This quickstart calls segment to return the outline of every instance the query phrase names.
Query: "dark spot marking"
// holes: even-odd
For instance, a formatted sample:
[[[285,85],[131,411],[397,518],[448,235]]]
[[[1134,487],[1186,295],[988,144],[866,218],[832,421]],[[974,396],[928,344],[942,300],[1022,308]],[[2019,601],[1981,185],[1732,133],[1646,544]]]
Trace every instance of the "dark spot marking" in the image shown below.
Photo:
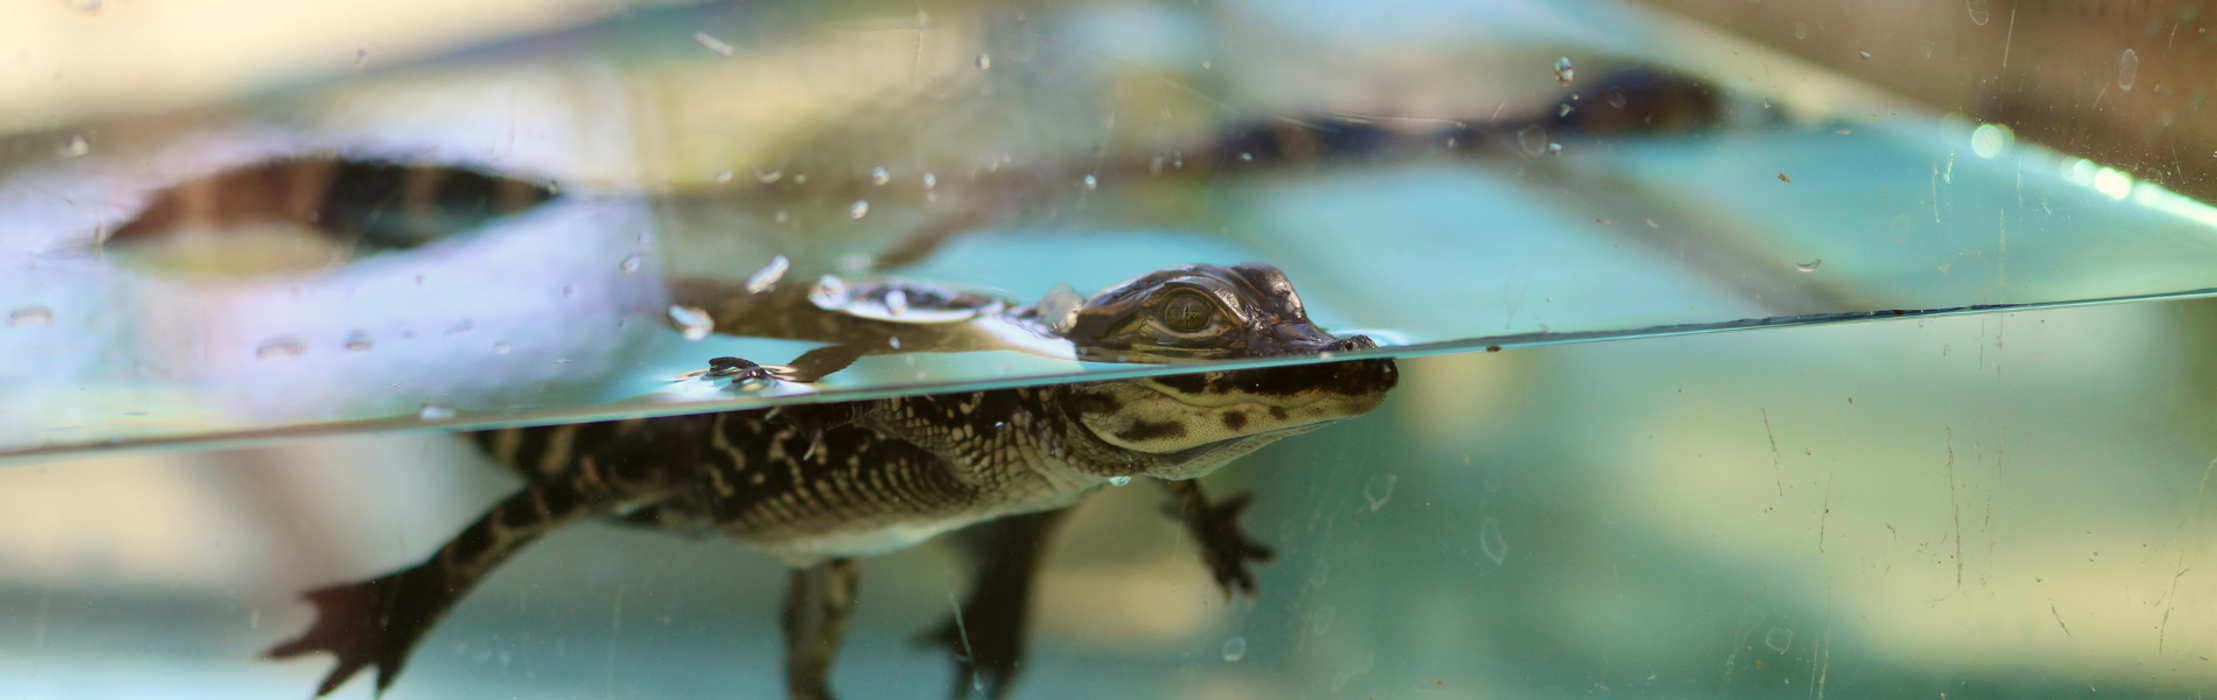
[[[470,527],[462,532],[451,544],[453,556],[458,562],[473,562],[487,552],[492,544],[490,527]]]
[[[1273,419],[1282,420],[1286,420],[1288,416],[1287,412],[1281,407],[1272,406],[1274,407],[1270,407],[1269,412]]]
[[[1487,346],[1486,351],[1489,352],[1497,352],[1501,351],[1501,347],[1497,345]]]
[[[1163,438],[1177,438],[1186,436],[1186,426],[1174,421],[1156,422],[1142,421],[1135,421],[1133,425],[1116,433],[1116,437],[1123,440],[1135,442]]]
[[[1227,413],[1222,416],[1222,422],[1227,429],[1234,430],[1239,430],[1244,428],[1248,422],[1248,418],[1243,413],[1235,412]]]

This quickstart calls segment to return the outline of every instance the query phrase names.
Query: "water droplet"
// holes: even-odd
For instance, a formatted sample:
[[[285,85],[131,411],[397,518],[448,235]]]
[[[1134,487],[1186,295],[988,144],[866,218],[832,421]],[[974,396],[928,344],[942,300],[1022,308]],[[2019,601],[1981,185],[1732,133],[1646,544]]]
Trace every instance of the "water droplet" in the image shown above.
[[[782,171],[777,169],[767,170],[756,169],[754,172],[756,179],[760,182],[766,184],[778,182],[782,177]]]
[[[729,170],[718,170],[713,177],[715,182],[722,183],[727,183],[732,181],[735,177],[733,172]]]
[[[492,350],[499,355],[505,355],[511,353],[511,346],[505,342],[497,342],[492,346]]]
[[[1767,632],[1764,642],[1766,646],[1778,653],[1783,654],[1789,650],[1793,634],[1791,630],[1773,627]]]
[[[436,405],[426,404],[420,408],[418,415],[420,420],[441,420],[454,418],[456,414],[454,410]]]
[[[1498,519],[1493,517],[1488,517],[1483,520],[1480,531],[1480,545],[1483,553],[1497,565],[1503,564],[1509,551],[1508,546],[1500,531]]]
[[[1336,620],[1336,609],[1330,605],[1322,605],[1313,611],[1311,615],[1311,632],[1317,636],[1324,636],[1328,634]]]
[[[1967,9],[1969,16],[1974,25],[1983,26],[1987,24],[1990,18],[1989,0],[1968,0]]]
[[[637,272],[640,268],[643,262],[642,256],[638,254],[633,254],[626,257],[620,262],[619,267],[620,271],[627,274]]]
[[[1554,66],[1555,77],[1561,85],[1567,85],[1571,84],[1574,78],[1574,70],[1570,58],[1563,57],[1558,59]]]
[[[1610,107],[1620,109],[1624,108],[1627,103],[1627,99],[1621,89],[1612,89],[1609,93],[1606,99]]]
[[[1867,51],[1859,51],[1858,54],[1861,59],[1867,61],[1872,58],[1872,54]]]
[[[1108,478],[1107,482],[1114,486],[1123,486],[1128,485],[1131,481],[1131,477],[1127,476],[1113,476]]]
[[[684,338],[690,341],[697,341],[707,337],[714,329],[714,319],[705,311],[698,308],[679,305],[673,305],[668,308],[667,313],[670,320],[677,324]]]
[[[937,179],[935,175],[927,172],[922,177],[922,184],[925,190],[930,190],[936,187]]]
[[[10,312],[8,319],[9,325],[13,327],[44,326],[51,325],[53,318],[52,310],[43,306],[29,306],[16,309]]]
[[[1796,40],[1805,40],[1807,37],[1807,25],[1804,23],[1796,23],[1794,27],[1794,32]]]
[[[366,331],[354,330],[347,335],[342,342],[343,349],[352,352],[358,352],[370,350],[373,346],[373,339]]]
[[[723,57],[729,58],[734,55],[735,51],[731,45],[705,32],[696,32],[693,36],[695,43],[706,49]]]
[[[869,210],[869,203],[865,200],[858,200],[851,205],[849,211],[850,217],[854,219],[860,219],[865,217]]]
[[[255,355],[256,359],[265,359],[277,357],[295,357],[304,354],[306,348],[303,342],[297,338],[291,337],[281,337],[266,341],[256,349]]]
[[[843,309],[850,301],[850,290],[847,284],[837,276],[827,274],[821,277],[808,296],[811,303],[821,309],[829,311],[837,311]]]
[[[1796,263],[1795,266],[1798,271],[1806,273],[1811,273],[1817,270],[1822,264],[1822,259],[1818,258],[1806,263]]]
[[[1551,143],[1548,144],[1547,153],[1550,155],[1558,155],[1563,151],[1563,146],[1559,143]]]
[[[874,169],[872,176],[872,181],[875,185],[882,186],[888,184],[890,180],[890,176],[886,168],[881,166]]]
[[[1573,111],[1573,107],[1567,103],[1560,103],[1558,111],[1558,118],[1565,117]]]
[[[1397,479],[1395,475],[1388,474],[1372,475],[1364,489],[1362,495],[1368,503],[1370,510],[1374,512],[1382,508],[1390,499]]]
[[[985,54],[980,54],[976,57],[975,64],[977,69],[982,71],[991,69],[991,59],[989,55]]]
[[[2125,49],[2120,57],[2118,85],[2121,90],[2129,91],[2134,86],[2139,62],[2135,51],[2131,49]]]
[[[1224,643],[1222,652],[1225,662],[1239,662],[1244,656],[1247,649],[1247,642],[1242,636],[1233,636]]]
[[[745,283],[745,288],[751,293],[758,294],[770,291],[779,282],[790,267],[789,260],[781,254],[775,256],[771,262],[751,275]]]
[[[1544,128],[1534,125],[1519,130],[1516,134],[1520,148],[1528,155],[1536,157],[1546,153],[1548,142]]]
[[[566,298],[576,298],[580,293],[579,288],[574,285],[564,285],[561,290],[562,296]]]
[[[1083,178],[1084,188],[1088,190],[1095,190],[1097,187],[1097,181],[1096,176],[1088,175]]]
[[[62,150],[62,157],[67,158],[77,158],[89,154],[89,142],[81,135],[73,135],[69,143]]]
[[[892,316],[900,316],[907,312],[909,305],[906,293],[898,288],[885,292],[884,303],[888,314]]]

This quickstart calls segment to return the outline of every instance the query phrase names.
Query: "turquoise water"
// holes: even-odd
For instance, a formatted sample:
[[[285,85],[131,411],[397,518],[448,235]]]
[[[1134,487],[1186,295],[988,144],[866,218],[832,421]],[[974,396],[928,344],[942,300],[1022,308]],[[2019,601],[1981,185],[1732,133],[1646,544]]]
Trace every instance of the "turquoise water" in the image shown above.
[[[1099,493],[1051,546],[1036,612],[1038,646],[1015,697],[1552,697],[1615,694],[1670,697],[2193,696],[2212,687],[2212,598],[2198,571],[2217,541],[2203,484],[2217,446],[2205,429],[2211,305],[2190,301],[1563,346],[1404,360],[1405,382],[1378,413],[1275,444],[1206,480],[1213,492],[1255,491],[1248,527],[1280,552],[1261,572],[1260,596],[1225,604],[1178,528],[1155,511],[1164,492],[1145,481]],[[412,562],[513,485],[451,437],[407,434],[314,441],[261,451],[135,456],[19,467],[0,474],[0,551],[11,551],[0,682],[31,697],[300,697],[323,671],[321,662],[256,662],[249,655],[307,623],[294,591]],[[727,543],[585,525],[551,536],[499,572],[425,642],[389,697],[778,697],[776,611],[785,571],[777,561]],[[945,614],[967,573],[930,545],[868,562],[862,604],[834,682],[850,698],[940,698],[951,678],[944,658],[909,646],[910,637]]]
[[[404,53],[399,35],[287,74],[254,73],[183,104],[104,103],[98,70],[31,112],[0,104],[0,698],[303,698],[326,666],[252,658],[310,621],[298,591],[414,563],[518,485],[452,435],[456,430],[1132,376],[1176,367],[1083,363],[1017,351],[872,356],[821,384],[749,392],[683,376],[721,355],[781,364],[817,343],[683,332],[671,286],[705,280],[740,286],[784,256],[786,286],[897,275],[1039,298],[1061,282],[1087,293],[1171,263],[1261,261],[1283,266],[1321,326],[1373,335],[1400,359],[1404,381],[1377,413],[1277,443],[1206,479],[1211,493],[1255,492],[1246,527],[1277,550],[1254,597],[1226,601],[1146,480],[1097,493],[1051,546],[1018,698],[2105,697],[2199,698],[2217,687],[2217,601],[2208,582],[2217,341],[2217,212],[2163,188],[1669,15],[1614,3],[1408,3],[1353,14],[1335,3],[1185,3],[1043,6],[769,2],[599,11]],[[389,697],[781,698],[777,628],[784,564],[737,544],[590,525],[551,535],[494,575],[422,644]],[[946,697],[950,664],[909,640],[948,613],[970,573],[937,544],[873,559],[834,684],[849,699]],[[327,207],[361,226],[282,220],[289,184],[395,162],[423,179],[349,179],[367,194]],[[406,194],[458,181],[492,194],[458,204]],[[62,17],[119,32],[130,6]],[[280,204],[229,220],[211,202]]]

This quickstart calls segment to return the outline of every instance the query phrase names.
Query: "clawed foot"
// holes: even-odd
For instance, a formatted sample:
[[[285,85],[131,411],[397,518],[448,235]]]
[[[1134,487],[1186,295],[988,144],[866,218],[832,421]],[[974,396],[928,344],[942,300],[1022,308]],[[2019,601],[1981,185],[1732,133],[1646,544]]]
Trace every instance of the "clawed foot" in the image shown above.
[[[1180,503],[1172,505],[1172,515],[1181,519],[1200,546],[1201,554],[1228,598],[1238,591],[1252,596],[1258,590],[1248,562],[1269,562],[1274,556],[1274,551],[1266,545],[1249,537],[1239,523],[1240,516],[1252,503],[1252,495],[1243,493],[1209,505],[1197,493],[1193,496],[1181,499]]]
[[[265,658],[283,659],[327,650],[337,657],[337,663],[319,685],[315,696],[328,695],[363,668],[377,667],[376,690],[381,694],[395,679],[408,655],[438,615],[437,593],[425,589],[410,570],[366,581],[323,588],[306,593],[303,597],[315,606],[318,616],[309,630],[262,653]]]

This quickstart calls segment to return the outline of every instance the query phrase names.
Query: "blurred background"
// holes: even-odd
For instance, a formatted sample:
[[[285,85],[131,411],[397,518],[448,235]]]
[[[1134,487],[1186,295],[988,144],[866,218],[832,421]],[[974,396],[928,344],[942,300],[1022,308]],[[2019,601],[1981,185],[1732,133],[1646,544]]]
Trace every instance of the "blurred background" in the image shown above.
[[[1225,602],[1146,482],[1093,497],[1049,551],[1034,654],[1015,697],[1322,698],[1641,696],[2196,697],[2217,688],[2217,597],[2208,578],[2217,307],[2206,301],[2217,259],[2217,133],[2202,122],[2216,22],[2195,3],[2008,2],[1024,2],[468,3],[57,0],[0,6],[0,446],[16,455],[0,468],[0,698],[305,697],[324,663],[251,658],[308,623],[297,591],[417,562],[517,483],[441,428],[757,404],[767,398],[670,388],[670,378],[717,354],[783,362],[808,345],[717,336],[688,342],[667,317],[673,280],[743,280],[785,255],[791,280],[893,274],[995,287],[1029,300],[1061,281],[1087,292],[1169,263],[1260,260],[1285,266],[1322,323],[1400,345],[1407,380],[1379,413],[1275,445],[1208,479],[1212,491],[1255,490],[1249,529],[1279,549],[1256,599]],[[785,570],[733,543],[585,525],[551,536],[494,575],[421,645],[391,697],[781,697],[775,618]],[[874,560],[835,684],[849,698],[944,696],[948,662],[908,641],[947,613],[969,572],[931,546]],[[825,391],[917,392],[1099,371],[1002,352],[874,358]],[[89,451],[111,441],[313,434],[247,449]]]

